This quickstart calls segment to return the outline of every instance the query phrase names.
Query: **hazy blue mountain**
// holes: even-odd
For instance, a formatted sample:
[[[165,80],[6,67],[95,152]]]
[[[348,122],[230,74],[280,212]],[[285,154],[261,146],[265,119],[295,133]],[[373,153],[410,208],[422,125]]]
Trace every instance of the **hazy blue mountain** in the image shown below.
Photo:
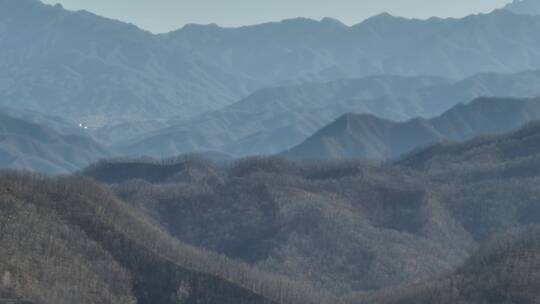
[[[518,14],[540,15],[540,1],[536,0],[513,0],[513,2],[509,3],[505,8],[505,9]]]
[[[76,124],[83,122],[95,127],[106,126],[114,135],[102,134],[103,138],[113,140],[135,136],[155,129],[154,125],[160,126],[172,117],[187,118],[231,104],[257,90],[271,86],[310,82],[323,82],[378,74],[407,75],[435,75],[457,79],[484,71],[513,72],[540,67],[540,17],[519,15],[504,10],[458,19],[413,20],[382,14],[350,27],[330,18],[321,20],[297,19],[237,28],[223,28],[213,25],[206,26],[190,25],[169,34],[154,35],[131,25],[99,17],[84,11],[70,12],[59,6],[47,6],[36,0],[0,0],[0,105],[35,110],[61,116]]]
[[[432,117],[438,115],[457,104],[468,102],[480,96],[531,97],[540,96],[540,71],[533,71],[507,75],[488,73],[477,75],[455,83],[444,79],[431,77],[413,77],[381,76],[350,80],[344,80],[321,84],[315,83],[263,89],[240,101],[223,109],[205,114],[187,121],[183,121],[127,145],[122,149],[127,153],[157,156],[169,156],[195,151],[217,151],[238,156],[254,154],[275,154],[294,147],[323,127],[347,112],[362,113],[375,115],[382,118],[401,121],[417,117]]]
[[[340,78],[354,78],[377,74],[420,75],[436,75],[455,78],[467,77],[479,72],[513,72],[540,67],[540,58],[538,52],[540,40],[535,34],[540,28],[540,17],[516,15],[506,10],[499,10],[489,14],[472,15],[461,19],[445,19],[433,18],[426,20],[407,19],[384,14],[379,15],[353,26],[348,27],[335,20],[327,19],[316,21],[302,18],[239,28],[221,28],[215,25],[204,26],[190,25],[165,36],[176,46],[197,52],[204,60],[229,71],[268,83],[299,82],[329,80]]]
[[[60,132],[58,128],[38,124],[4,114],[0,112],[0,168],[9,168],[22,169],[55,174],[73,172],[99,159],[113,155],[109,150],[78,130],[71,132],[66,129]],[[62,124],[58,122],[57,127]]]
[[[443,79],[432,77],[414,77],[378,76],[354,80],[346,80],[327,83],[312,83],[290,86],[263,89],[234,104],[223,109],[207,113],[187,121],[182,121],[133,143],[129,143],[123,150],[127,153],[157,156],[170,156],[195,151],[217,151],[237,156],[254,154],[275,153],[300,142],[326,123],[353,109],[357,112],[365,112],[394,117],[408,117],[417,113],[421,105],[416,104],[416,100],[403,101],[399,98],[400,94],[412,94],[419,89],[431,85],[448,83]]]
[[[540,120],[540,99],[513,99],[481,98],[469,104],[460,104],[440,116],[430,119],[418,118],[403,122],[391,121],[364,114],[346,114],[316,133],[301,144],[283,153],[284,156],[293,159],[335,159],[358,158],[383,160],[394,158],[420,148],[444,141],[463,141],[481,135],[488,135],[505,133],[518,128],[531,121]]]
[[[114,125],[125,121],[158,120],[173,116],[186,117],[228,104],[249,92],[250,80],[239,81],[240,77],[226,74],[219,69],[197,59],[196,55],[183,53],[181,49],[173,49],[158,36],[141,30],[132,25],[103,18],[84,11],[72,12],[65,10],[60,6],[45,5],[36,0],[0,0],[0,44],[2,48],[0,55],[0,105],[36,110],[59,115],[78,124],[84,122],[93,126]]]

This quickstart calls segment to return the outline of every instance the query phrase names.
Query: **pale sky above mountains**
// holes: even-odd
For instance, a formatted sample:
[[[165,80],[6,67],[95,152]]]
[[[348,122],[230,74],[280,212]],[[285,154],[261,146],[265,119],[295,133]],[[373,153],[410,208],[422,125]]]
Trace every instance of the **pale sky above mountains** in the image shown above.
[[[99,15],[133,23],[144,29],[154,32],[165,32],[177,29],[188,23],[206,24],[216,23],[222,26],[236,26],[247,25],[298,17],[306,17],[316,19],[327,17],[336,18],[349,25],[357,23],[371,16],[384,12],[396,15],[414,18],[427,18],[432,16],[445,17],[460,17],[474,13],[488,12],[503,6],[511,0],[159,0],[158,0],[41,0],[46,3],[51,4],[61,3],[65,8],[73,10],[85,9]]]

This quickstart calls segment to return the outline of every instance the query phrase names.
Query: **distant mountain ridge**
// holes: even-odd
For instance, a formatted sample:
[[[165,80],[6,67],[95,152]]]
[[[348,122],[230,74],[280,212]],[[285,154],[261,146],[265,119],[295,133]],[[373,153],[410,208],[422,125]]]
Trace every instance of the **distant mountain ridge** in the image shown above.
[[[528,41],[526,32],[539,25],[536,17],[516,15],[506,10],[497,10],[489,14],[472,15],[461,19],[447,19],[433,18],[426,20],[409,19],[382,13],[350,27],[325,19],[318,21],[302,18],[238,28],[221,28],[215,25],[206,26],[192,25],[166,35],[174,44],[187,45],[215,65],[238,70],[255,79],[265,79],[267,83],[281,83],[285,80],[301,82],[363,77],[369,75],[385,74],[408,75],[435,75],[454,78],[464,78],[480,72],[515,72],[536,67],[536,63],[530,62],[517,67],[518,62],[495,50],[495,45],[502,49],[521,48],[530,43],[536,47],[538,42]]]
[[[297,160],[308,159],[338,159],[357,158],[383,160],[392,159],[410,152],[414,150],[444,141],[463,141],[481,135],[491,135],[504,133],[517,129],[531,121],[540,120],[540,99],[526,99],[480,98],[468,104],[460,104],[439,116],[431,119],[416,118],[405,122],[398,122],[381,119],[370,115],[358,114],[346,114],[331,124],[325,127],[301,144],[281,154],[286,157]]]
[[[75,123],[85,123],[96,126],[113,125],[127,121],[162,120],[172,116],[186,117],[225,105],[239,98],[251,90],[250,80],[244,80],[241,85],[235,85],[235,80],[240,81],[240,77],[229,75],[201,61],[192,54],[187,54],[179,49],[172,49],[158,36],[139,29],[132,25],[100,17],[85,11],[70,12],[60,6],[48,6],[36,0],[0,0],[0,40],[3,50],[0,56],[0,69],[1,105],[28,109],[55,114]]]
[[[459,103],[465,103],[482,96],[519,97],[519,98],[540,96],[540,71],[529,71],[513,74],[483,73],[455,82],[442,78],[430,77],[374,76],[359,79],[335,81],[328,83],[313,83],[263,89],[232,105],[162,129],[138,140],[122,145],[121,150],[128,154],[167,157],[194,151],[216,151],[236,156],[242,156],[258,154],[275,154],[294,147],[345,113],[358,113],[371,114],[381,118],[402,121],[417,117],[432,117],[438,115]]]
[[[0,105],[40,111],[60,116],[76,124],[83,123],[116,131],[114,138],[137,136],[151,129],[154,122],[159,125],[171,118],[187,119],[208,111],[222,108],[262,88],[308,82],[325,82],[378,74],[408,76],[433,75],[456,79],[482,72],[511,73],[533,68],[540,68],[540,36],[540,17],[519,15],[504,10],[458,19],[411,20],[382,14],[350,27],[331,19],[320,20],[296,19],[239,28],[191,25],[167,34],[153,35],[134,26],[104,18],[83,11],[69,12],[58,6],[45,5],[36,0],[0,0],[0,42],[3,50],[0,54]],[[125,123],[134,124],[123,136],[121,132]]]

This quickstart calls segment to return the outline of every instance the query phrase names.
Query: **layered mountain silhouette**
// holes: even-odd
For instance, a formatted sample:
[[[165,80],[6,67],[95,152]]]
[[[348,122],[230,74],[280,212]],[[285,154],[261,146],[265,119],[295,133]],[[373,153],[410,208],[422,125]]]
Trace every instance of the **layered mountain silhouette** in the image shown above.
[[[140,124],[128,128],[126,135],[116,134],[114,138],[133,136],[132,132],[143,133],[173,117],[186,118],[230,104],[259,89],[284,84],[357,78],[375,74],[416,75],[433,75],[454,78],[466,77],[479,72],[494,72],[509,73],[540,67],[540,55],[535,50],[539,48],[540,17],[515,14],[505,10],[458,19],[411,20],[382,14],[350,27],[332,19],[314,20],[300,19],[236,28],[190,25],[169,34],[154,35],[128,24],[99,17],[84,11],[70,12],[59,6],[47,6],[36,0],[0,0],[0,42],[3,50],[0,56],[0,104],[58,115],[71,122],[110,128],[121,134],[123,123]]]
[[[345,113],[361,113],[370,114],[386,119],[401,121],[417,117],[432,117],[438,115],[459,103],[465,103],[481,96],[524,97],[540,96],[540,71],[530,71],[514,74],[495,74],[491,73],[479,74],[461,81],[454,82],[441,78],[425,77],[376,76],[353,80],[344,80],[321,84],[315,83],[264,89],[228,107],[202,115],[193,119],[179,122],[140,139],[120,145],[124,153],[167,157],[195,151],[216,151],[236,156],[242,156],[258,154],[275,154],[296,146],[307,138]]]
[[[214,25],[188,25],[171,33],[153,34],[131,25],[82,11],[73,12],[35,0],[0,0],[0,169],[0,200],[0,304],[432,304],[539,304],[540,256],[540,39],[540,1],[516,0],[499,10],[458,19],[410,19],[381,14],[350,27],[329,17],[319,21],[302,18],[228,29]]]
[[[360,114],[346,114],[316,133],[301,144],[283,153],[285,157],[298,160],[313,159],[337,159],[358,158],[378,160],[393,159],[417,149],[445,141],[463,141],[481,135],[490,135],[506,133],[522,126],[532,121],[540,119],[540,99],[524,99],[480,98],[468,104],[460,104],[441,115],[431,119],[418,118],[403,122],[397,122],[378,118],[372,115]]]
[[[22,169],[55,174],[73,172],[85,166],[102,158],[110,157],[114,154],[108,149],[94,140],[86,134],[74,128],[69,129],[68,124],[59,119],[51,121],[55,118],[32,113],[12,111],[12,115],[18,115],[19,117],[6,114],[0,112],[0,167],[5,168]]]

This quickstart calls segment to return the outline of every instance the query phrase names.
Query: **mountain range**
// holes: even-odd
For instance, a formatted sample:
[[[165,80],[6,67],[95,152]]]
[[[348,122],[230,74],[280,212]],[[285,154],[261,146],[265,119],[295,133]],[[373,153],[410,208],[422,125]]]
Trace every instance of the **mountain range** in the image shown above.
[[[153,34],[127,23],[32,0],[0,0],[0,304],[521,304],[540,304],[540,34],[540,0],[516,0],[493,12],[458,18],[407,19],[384,13],[350,27],[332,18],[317,20],[300,18],[243,27],[191,24],[170,33]]]
[[[45,5],[36,0],[0,0],[0,41],[4,49],[0,54],[0,104],[24,113],[46,113],[64,122],[61,127],[51,119],[35,122],[47,128],[69,129],[73,134],[80,125],[84,136],[88,135],[105,149],[127,155],[165,157],[194,152],[212,154],[222,159],[258,154],[274,154],[293,148],[345,113],[371,114],[384,119],[403,121],[418,117],[429,118],[440,114],[459,103],[467,102],[481,96],[530,97],[540,95],[540,73],[535,70],[510,74],[480,73],[462,80],[451,79],[484,71],[510,72],[535,67],[537,43],[532,33],[540,17],[512,13],[510,8],[459,19],[412,20],[383,14],[349,27],[329,18],[319,21],[300,19],[237,28],[191,25],[170,33],[155,35],[128,24],[100,17],[84,11],[72,12],[57,6]],[[38,164],[33,160],[22,166],[51,172],[63,172],[87,164],[82,161],[71,164]],[[446,58],[428,66],[440,71],[421,70],[424,65],[414,60],[412,47],[421,47],[425,64],[432,55]],[[454,45],[467,45],[468,50],[482,54],[482,58],[452,52]],[[524,56],[485,51],[489,45],[493,50],[504,49],[532,54]],[[467,43],[468,39],[485,42],[481,46]],[[12,159],[13,152],[4,152],[4,159]],[[449,59],[454,68],[443,71]],[[400,65],[412,64],[417,70],[410,70]],[[467,63],[458,58],[477,58]],[[444,34],[445,48],[439,45]],[[471,72],[457,71],[471,68]]]
[[[59,6],[48,6],[36,0],[0,0],[0,42],[3,50],[0,55],[0,101],[4,105],[55,114],[77,125],[81,123],[97,127],[112,125],[129,121],[163,120],[171,116],[186,117],[225,105],[247,93],[252,81],[246,80],[237,85],[241,76],[230,75],[201,61],[195,56],[174,48],[163,42],[162,38],[142,30],[132,25],[100,17],[84,11],[70,12]]]
[[[189,120],[181,121],[137,139],[118,144],[118,149],[126,154],[168,157],[184,153],[203,151],[214,151],[236,156],[280,153],[297,145],[345,113],[356,113],[371,114],[381,118],[401,121],[418,117],[432,117],[440,114],[459,103],[465,103],[482,96],[519,97],[531,97],[540,96],[540,71],[528,71],[514,74],[482,73],[457,82],[435,77],[374,76],[352,80],[341,80],[323,84],[313,83],[263,89],[232,105],[219,110],[210,112]]]
[[[520,99],[480,98],[468,104],[460,104],[439,116],[431,119],[418,118],[403,122],[398,122],[382,119],[366,114],[346,114],[316,133],[301,144],[283,153],[285,157],[299,160],[314,159],[338,159],[357,158],[377,160],[386,160],[396,158],[417,149],[432,145],[439,142],[448,141],[461,142],[480,135],[488,135],[501,134],[517,129],[531,121],[540,120],[540,99]]]
[[[223,28],[213,25],[189,25],[171,33],[155,35],[128,24],[100,17],[84,11],[70,12],[59,6],[45,5],[36,0],[0,0],[0,42],[3,50],[0,54],[0,105],[44,112],[59,116],[76,125],[83,123],[94,128],[114,129],[114,138],[124,138],[155,130],[153,124],[161,125],[171,119],[184,119],[229,105],[260,89],[281,85],[309,82],[324,82],[380,74],[410,76],[432,75],[458,79],[482,72],[512,73],[540,67],[539,39],[540,17],[515,14],[507,10],[498,10],[488,14],[473,15],[460,19],[432,19],[424,20],[406,19],[385,14],[374,17],[353,26],[346,26],[333,19],[314,20],[300,19],[236,28]],[[126,135],[120,134],[127,122]]]

